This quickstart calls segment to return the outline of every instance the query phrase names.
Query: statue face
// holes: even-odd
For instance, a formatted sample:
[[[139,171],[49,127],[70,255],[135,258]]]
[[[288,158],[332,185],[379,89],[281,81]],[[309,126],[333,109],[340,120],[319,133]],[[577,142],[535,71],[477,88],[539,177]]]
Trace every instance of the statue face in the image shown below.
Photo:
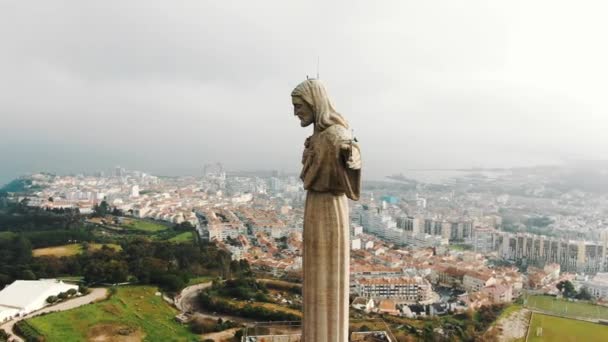
[[[298,117],[300,121],[302,127],[306,127],[314,123],[314,114],[311,107],[303,100],[299,97],[295,96],[292,96],[292,101],[294,108],[294,115]]]

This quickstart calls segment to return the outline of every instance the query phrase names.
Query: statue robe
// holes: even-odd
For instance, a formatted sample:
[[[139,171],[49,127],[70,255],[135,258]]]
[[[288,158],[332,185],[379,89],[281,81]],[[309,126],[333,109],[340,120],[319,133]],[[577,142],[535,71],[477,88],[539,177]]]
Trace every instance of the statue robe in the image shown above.
[[[303,263],[304,273],[303,296],[303,308],[304,312],[302,342],[348,342],[349,302],[349,274],[350,242],[348,198],[358,201],[360,193],[360,168],[354,170],[348,166],[348,159],[360,160],[359,147],[352,139],[351,134],[342,125],[333,125],[307,139],[303,156],[303,167],[301,175],[307,193],[304,218],[304,252]]]

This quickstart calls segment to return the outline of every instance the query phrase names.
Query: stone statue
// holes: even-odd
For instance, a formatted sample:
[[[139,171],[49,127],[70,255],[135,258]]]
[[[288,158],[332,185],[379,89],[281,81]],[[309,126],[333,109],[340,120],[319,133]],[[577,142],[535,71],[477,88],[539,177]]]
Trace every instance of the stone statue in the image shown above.
[[[301,178],[307,191],[304,219],[304,234],[303,268],[304,272],[303,295],[303,325],[302,342],[348,342],[349,302],[349,269],[350,247],[349,210],[347,198],[358,201],[360,195],[361,177],[361,163],[359,147],[348,128],[348,123],[334,108],[322,83],[317,80],[311,79],[303,82],[296,87],[291,94],[294,108],[294,115],[300,118],[301,127],[314,126],[313,135],[306,139],[303,153]]]

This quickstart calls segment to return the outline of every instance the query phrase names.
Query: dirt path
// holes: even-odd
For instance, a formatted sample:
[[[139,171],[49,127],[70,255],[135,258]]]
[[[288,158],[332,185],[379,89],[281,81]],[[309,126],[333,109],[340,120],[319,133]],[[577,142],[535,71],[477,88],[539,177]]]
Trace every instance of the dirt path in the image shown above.
[[[503,318],[498,321],[495,327],[500,329],[500,333],[497,339],[501,342],[505,342],[512,341],[518,339],[525,338],[526,333],[529,325],[531,312],[526,309],[522,309],[512,313],[508,316]]]
[[[16,335],[13,331],[14,324],[18,321],[36,316],[43,313],[46,313],[69,310],[75,308],[106,298],[107,294],[107,288],[92,288],[90,293],[84,296],[74,298],[64,302],[51,306],[46,307],[31,313],[29,315],[12,320],[2,324],[0,327],[12,335],[9,339],[9,341],[23,342],[23,340]]]
[[[206,334],[201,335],[201,339],[203,340],[207,339],[211,339],[214,341],[223,341],[231,339],[234,335],[240,328],[233,328],[224,331]]]

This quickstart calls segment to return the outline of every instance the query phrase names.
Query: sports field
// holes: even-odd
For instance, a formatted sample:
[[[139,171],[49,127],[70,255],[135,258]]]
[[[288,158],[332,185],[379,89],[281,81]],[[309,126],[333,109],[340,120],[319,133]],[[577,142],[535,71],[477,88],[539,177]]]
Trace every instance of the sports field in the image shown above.
[[[117,292],[108,300],[70,310],[28,319],[29,323],[44,337],[46,342],[81,341],[198,341],[199,337],[189,332],[188,328],[177,323],[174,319],[177,311],[164,302],[161,297],[155,295],[156,288],[146,286],[118,287]]]
[[[530,326],[528,333],[528,341],[533,342],[549,341],[578,342],[582,341],[589,342],[603,342],[608,341],[608,326],[582,321],[557,317],[534,313],[532,316]]]
[[[564,316],[573,317],[578,317],[596,319],[608,319],[608,307],[600,306],[584,302],[570,302],[570,301],[549,296],[528,296],[526,305],[528,308]]]

